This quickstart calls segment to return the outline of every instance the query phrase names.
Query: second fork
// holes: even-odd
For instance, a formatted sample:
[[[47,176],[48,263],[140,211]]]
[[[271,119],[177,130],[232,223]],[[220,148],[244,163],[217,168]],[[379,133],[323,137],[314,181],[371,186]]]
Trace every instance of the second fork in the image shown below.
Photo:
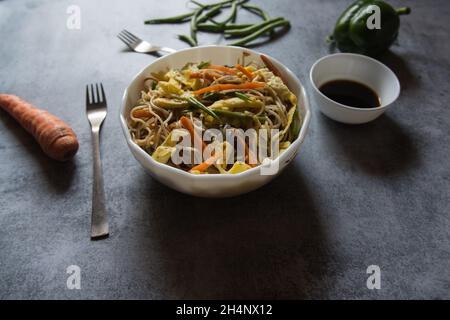
[[[153,52],[162,51],[170,53],[176,52],[176,50],[167,47],[155,46],[148,42],[141,39],[128,31],[124,29],[116,36],[123,42],[132,50],[139,53],[149,53]]]

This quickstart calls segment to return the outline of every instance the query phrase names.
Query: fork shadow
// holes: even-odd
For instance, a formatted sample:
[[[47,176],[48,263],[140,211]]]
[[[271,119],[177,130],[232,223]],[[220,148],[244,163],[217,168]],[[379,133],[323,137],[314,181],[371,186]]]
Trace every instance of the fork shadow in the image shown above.
[[[144,213],[152,222],[151,235],[143,235],[156,241],[167,283],[167,295],[171,298],[206,299],[296,299],[322,297],[326,294],[322,281],[327,268],[327,238],[323,228],[323,222],[310,191],[307,183],[299,169],[292,165],[269,185],[248,194],[229,199],[209,199],[197,198],[177,193],[164,186],[148,181],[148,176],[142,178],[141,185],[153,185],[146,192],[151,192],[154,196],[146,206],[153,209]]]
[[[17,141],[17,145],[19,145],[27,150],[27,154],[34,158],[35,162],[38,163],[48,184],[55,193],[65,193],[70,188],[76,171],[76,157],[66,162],[62,162],[54,160],[46,156],[38,144],[30,134],[28,133],[8,114],[5,111],[1,110],[0,115],[1,122],[14,137]]]

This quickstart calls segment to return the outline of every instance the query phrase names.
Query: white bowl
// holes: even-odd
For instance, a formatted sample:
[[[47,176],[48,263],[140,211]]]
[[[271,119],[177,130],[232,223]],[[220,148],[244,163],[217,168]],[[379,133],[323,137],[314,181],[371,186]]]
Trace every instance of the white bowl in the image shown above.
[[[143,80],[148,74],[171,68],[181,68],[188,62],[210,61],[214,64],[227,65],[234,65],[245,51],[249,55],[245,61],[257,61],[262,64],[259,53],[251,50],[238,47],[224,46],[205,46],[182,50],[162,57],[156,60],[139,72],[134,78],[124,93],[120,110],[120,121],[125,138],[132,153],[141,165],[157,180],[171,188],[187,194],[204,197],[227,197],[242,194],[256,189],[264,185],[277,176],[296,155],[305,137],[311,115],[308,100],[304,89],[297,77],[287,68],[275,59],[270,58],[275,66],[279,69],[288,83],[289,87],[298,98],[298,112],[303,121],[298,138],[277,158],[269,164],[274,168],[279,168],[272,174],[265,174],[259,166],[238,174],[195,175],[173,167],[157,162],[146,152],[133,142],[127,126],[127,119],[130,111],[140,97],[140,93],[143,88]]]
[[[400,93],[400,84],[398,79],[394,73],[386,66],[380,62],[372,58],[363,55],[347,53],[335,53],[337,54],[328,55],[315,62],[310,71],[310,78],[313,88],[313,94],[316,104],[322,113],[334,120],[345,123],[352,124],[359,124],[368,122],[374,120],[387,110],[390,105],[397,99]],[[331,81],[340,79],[353,80],[364,84],[368,86],[376,92],[380,99],[380,106],[375,108],[357,108],[344,105],[332,100],[324,95],[319,89],[324,83]]]

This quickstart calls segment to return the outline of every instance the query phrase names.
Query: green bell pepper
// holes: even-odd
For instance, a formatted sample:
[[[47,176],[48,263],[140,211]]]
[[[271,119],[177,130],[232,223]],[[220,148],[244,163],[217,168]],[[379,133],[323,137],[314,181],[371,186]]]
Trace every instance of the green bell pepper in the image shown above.
[[[388,3],[378,0],[359,0],[350,5],[341,15],[337,20],[333,34],[328,38],[336,43],[337,47],[343,52],[351,52],[375,56],[387,50],[397,37],[400,24],[399,15],[410,14],[410,9],[407,7],[396,9],[392,8]],[[369,29],[367,25],[367,20],[375,13],[374,6],[380,7],[380,28]]]

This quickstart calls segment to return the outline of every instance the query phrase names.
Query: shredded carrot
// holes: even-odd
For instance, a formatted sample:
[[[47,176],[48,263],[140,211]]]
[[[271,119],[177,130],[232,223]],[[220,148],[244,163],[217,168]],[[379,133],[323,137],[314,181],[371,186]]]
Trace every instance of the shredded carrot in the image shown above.
[[[236,71],[232,69],[225,66],[217,65],[210,65],[204,68],[205,69],[211,69],[216,70],[229,74],[236,74]]]
[[[191,136],[192,141],[194,142],[194,146],[196,145],[200,145],[202,146],[202,150],[207,147],[206,146],[205,142],[202,139],[195,131],[194,127],[190,119],[184,116],[183,115],[180,119],[180,121],[183,127],[188,130]]]
[[[220,84],[214,85],[197,90],[193,92],[195,95],[199,95],[207,92],[214,91],[230,90],[237,89],[253,89],[260,88],[265,86],[265,82],[245,82],[247,83],[237,84]]]
[[[138,109],[140,110],[135,110],[133,113],[133,117],[138,118],[147,118],[152,116],[152,115],[148,110],[142,109]]]
[[[236,64],[235,67],[240,71],[251,81],[254,77],[253,73],[251,72],[241,65],[240,64]]]
[[[190,169],[190,171],[194,171],[205,172],[220,156],[220,154],[216,154],[212,156],[205,161],[197,165]]]
[[[193,72],[188,76],[191,78],[201,79],[205,78],[209,80],[213,81],[220,77],[221,77],[221,75],[215,72]]]

